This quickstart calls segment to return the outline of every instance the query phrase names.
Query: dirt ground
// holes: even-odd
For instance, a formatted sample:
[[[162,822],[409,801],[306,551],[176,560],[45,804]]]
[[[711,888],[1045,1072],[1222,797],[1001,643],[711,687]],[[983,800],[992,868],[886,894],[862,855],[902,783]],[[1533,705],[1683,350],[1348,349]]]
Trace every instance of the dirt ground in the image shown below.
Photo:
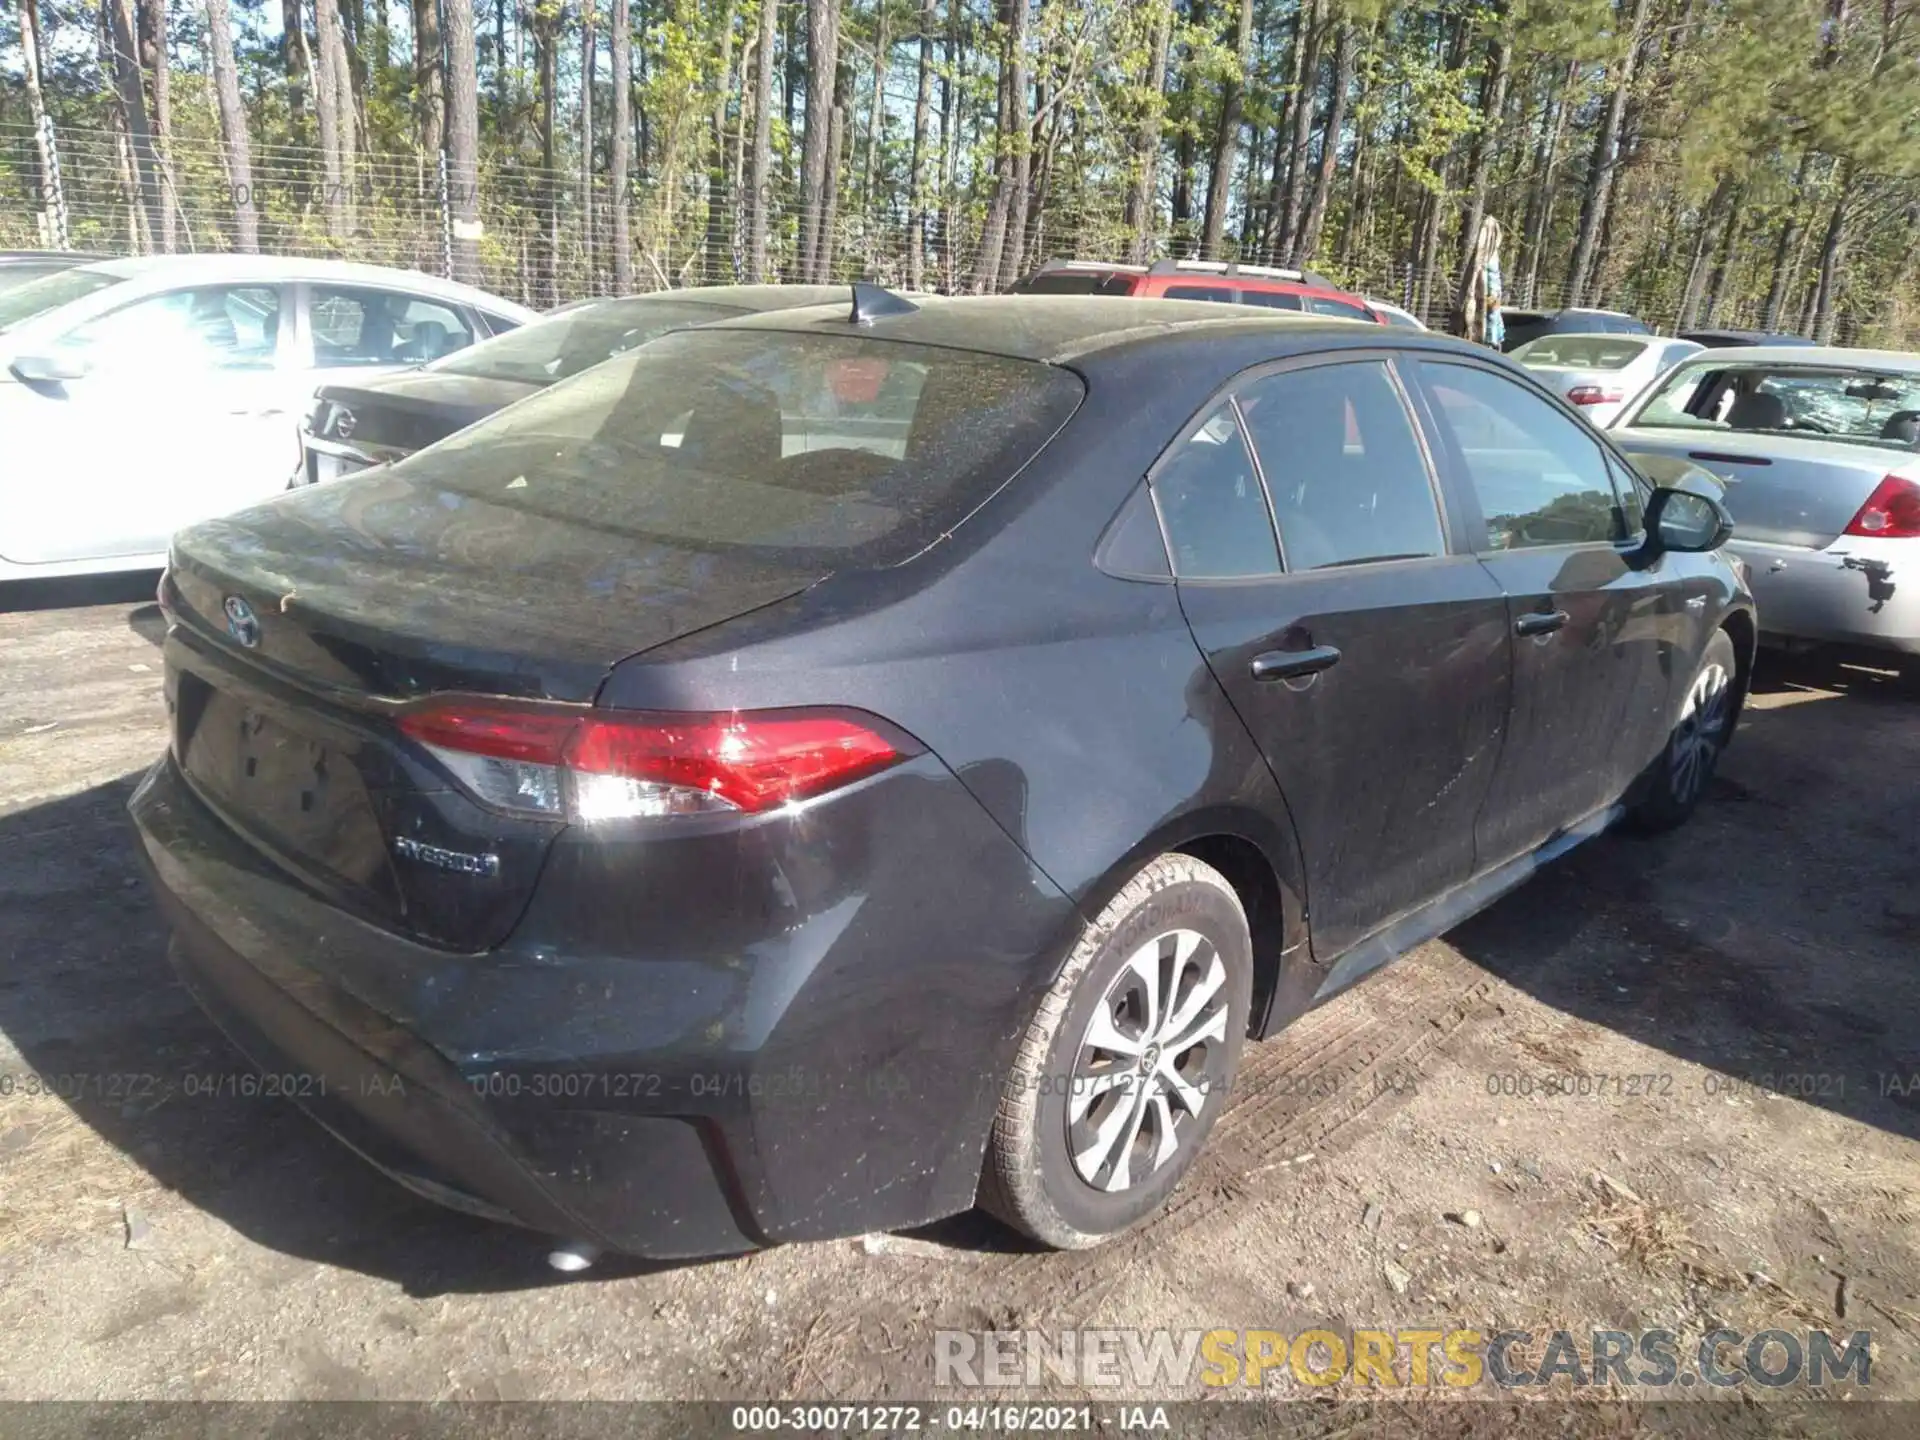
[[[142,582],[0,596],[0,1076],[0,1200],[0,1398],[388,1399],[930,1397],[935,1329],[1275,1328],[1673,1329],[1684,1347],[1715,1326],[1873,1332],[1872,1396],[1920,1399],[1920,886],[1920,704],[1868,671],[1770,665],[1711,799],[1687,829],[1657,842],[1610,836],[1580,849],[1494,908],[1261,1046],[1200,1167],[1156,1222],[1094,1253],[1032,1254],[981,1217],[960,1217],[910,1237],[797,1246],[730,1261],[669,1267],[607,1262],[575,1280],[549,1272],[537,1238],[442,1212],[372,1173],[283,1101],[187,1095],[186,1077],[241,1067],[169,975],[159,920],[137,876],[123,805],[138,774],[163,747],[159,617]],[[29,1076],[94,1076],[62,1097],[30,1094]]]

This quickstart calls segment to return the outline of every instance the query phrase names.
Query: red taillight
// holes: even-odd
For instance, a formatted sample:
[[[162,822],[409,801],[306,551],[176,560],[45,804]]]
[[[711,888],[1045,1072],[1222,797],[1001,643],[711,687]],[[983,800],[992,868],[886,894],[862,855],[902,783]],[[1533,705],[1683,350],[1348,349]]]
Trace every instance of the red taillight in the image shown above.
[[[1616,403],[1623,401],[1624,395],[1622,390],[1583,385],[1574,387],[1568,391],[1567,397],[1572,404],[1580,406]]]
[[[551,765],[560,764],[567,743],[582,720],[578,713],[546,712],[529,709],[431,708],[405,713],[400,720],[401,730],[427,745],[495,759]]]
[[[1884,477],[1847,526],[1844,533],[1854,536],[1880,538],[1920,538],[1920,483],[1902,476],[1890,474]]]
[[[843,711],[680,713],[554,710],[450,700],[405,713],[400,729],[425,745],[480,798],[501,808],[586,821],[724,811],[758,813],[821,795],[885,768],[915,752],[910,743],[870,718]]]

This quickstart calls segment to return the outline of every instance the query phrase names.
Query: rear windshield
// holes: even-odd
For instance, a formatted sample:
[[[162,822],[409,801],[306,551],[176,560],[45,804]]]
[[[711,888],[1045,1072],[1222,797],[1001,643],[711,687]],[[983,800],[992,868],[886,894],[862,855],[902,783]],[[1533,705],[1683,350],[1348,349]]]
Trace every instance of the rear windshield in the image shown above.
[[[756,330],[694,330],[670,334],[553,387],[396,464],[395,473],[457,496],[693,548],[747,550],[768,559],[853,565],[893,563],[918,551],[980,504],[1033,457],[1070,417],[1085,392],[1075,374],[1036,362],[865,338]]]
[[[529,324],[487,342],[456,353],[427,367],[437,373],[544,384],[564,379],[677,328],[711,322],[745,313],[739,308],[676,302],[643,302],[614,300],[581,307]]]
[[[1648,342],[1608,336],[1584,335],[1551,335],[1529,342],[1512,352],[1515,359],[1529,365],[1602,370],[1622,369],[1643,353]]]
[[[1907,449],[1920,448],[1920,374],[1845,367],[1691,363],[1672,371],[1631,421],[1637,427],[1783,433],[1811,438]]]
[[[0,294],[0,333],[99,290],[122,282],[119,276],[86,269],[69,269],[44,276]]]
[[[1014,293],[1062,295],[1092,295],[1125,296],[1131,294],[1138,276],[1127,272],[1068,271],[1039,273],[1012,286]]]

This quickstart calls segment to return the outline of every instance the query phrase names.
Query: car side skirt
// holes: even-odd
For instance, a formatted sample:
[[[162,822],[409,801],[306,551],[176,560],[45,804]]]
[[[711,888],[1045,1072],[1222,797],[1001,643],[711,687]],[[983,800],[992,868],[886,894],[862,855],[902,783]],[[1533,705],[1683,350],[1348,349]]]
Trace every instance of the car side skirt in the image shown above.
[[[1485,872],[1437,896],[1347,949],[1334,960],[1306,1009],[1322,1004],[1417,946],[1448,931],[1530,879],[1542,867],[1611,827],[1625,814],[1625,805],[1616,802],[1564,829],[1532,851]]]

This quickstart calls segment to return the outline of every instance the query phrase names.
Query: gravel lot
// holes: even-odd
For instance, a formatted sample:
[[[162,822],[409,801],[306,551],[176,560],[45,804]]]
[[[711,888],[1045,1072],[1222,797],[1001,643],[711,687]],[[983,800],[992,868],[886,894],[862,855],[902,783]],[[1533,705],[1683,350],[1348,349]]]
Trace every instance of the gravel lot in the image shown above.
[[[1920,885],[1920,704],[1869,671],[1770,666],[1711,800],[1688,829],[1658,842],[1608,837],[1585,847],[1485,914],[1249,1053],[1242,1093],[1167,1215],[1122,1241],[1083,1255],[1030,1254],[982,1218],[960,1217],[913,1236],[793,1247],[726,1262],[667,1267],[612,1262],[562,1282],[535,1238],[438,1211],[364,1167],[282,1101],[188,1095],[189,1078],[245,1068],[169,976],[157,916],[136,876],[124,801],[163,742],[159,619],[148,578],[0,594],[0,1073],[0,1262],[0,1398],[482,1399],[820,1396],[866,1399],[933,1395],[933,1329],[1064,1326],[1498,1328],[1867,1329],[1874,1333],[1873,1395],[1920,1398]],[[62,1098],[27,1093],[34,1074],[87,1077]]]

